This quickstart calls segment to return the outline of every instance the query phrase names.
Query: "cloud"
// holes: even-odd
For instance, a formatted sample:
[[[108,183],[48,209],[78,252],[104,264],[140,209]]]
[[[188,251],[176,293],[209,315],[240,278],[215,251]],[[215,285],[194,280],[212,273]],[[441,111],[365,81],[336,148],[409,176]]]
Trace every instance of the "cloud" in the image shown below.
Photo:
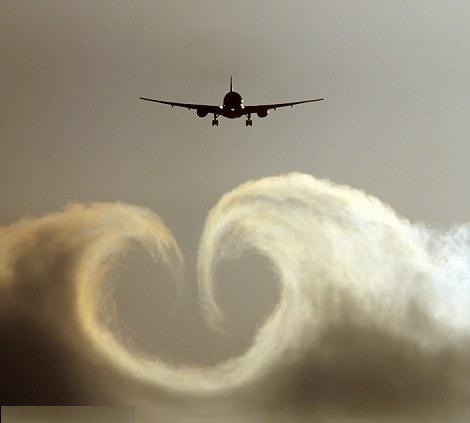
[[[182,294],[184,276],[182,258],[175,240],[156,215],[144,209],[121,204],[75,205],[58,214],[22,221],[0,230],[0,286],[1,340],[8,359],[1,362],[9,377],[1,382],[2,402],[17,401],[25,386],[29,401],[56,403],[122,400],[122,392],[115,389],[117,379],[135,396],[151,396],[156,401],[190,401],[189,410],[204,414],[218,413],[229,419],[228,415],[290,416],[299,420],[315,415],[319,418],[340,417],[412,419],[463,413],[469,399],[470,269],[470,225],[464,225],[443,233],[406,221],[378,200],[359,191],[298,173],[248,182],[225,195],[208,215],[200,243],[198,275],[201,304],[208,322],[216,329],[223,329],[223,312],[216,303],[214,276],[221,263],[254,252],[268,258],[280,284],[279,300],[270,316],[261,324],[249,348],[241,355],[211,367],[201,368],[182,363],[176,365],[150,358],[127,345],[106,320],[112,317],[109,286],[103,282],[130,242],[138,242],[167,267]],[[47,374],[28,362],[34,357],[47,363]],[[33,386],[38,381],[46,390],[41,394]]]
[[[28,406],[10,407],[2,407],[2,415],[4,423],[107,423],[134,423],[134,411],[133,407],[119,406],[56,406],[52,407],[34,406]]]

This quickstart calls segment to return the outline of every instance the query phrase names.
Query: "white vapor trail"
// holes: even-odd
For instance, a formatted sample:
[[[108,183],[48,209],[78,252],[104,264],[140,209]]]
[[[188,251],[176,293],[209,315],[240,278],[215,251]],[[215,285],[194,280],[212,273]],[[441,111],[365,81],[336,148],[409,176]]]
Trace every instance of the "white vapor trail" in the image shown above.
[[[470,322],[470,225],[464,225],[443,233],[407,222],[378,200],[352,188],[296,173],[246,183],[225,195],[209,214],[201,239],[198,263],[199,292],[207,321],[216,329],[223,324],[223,313],[217,305],[213,278],[217,267],[222,262],[254,251],[269,258],[280,285],[280,298],[272,313],[260,326],[246,353],[209,368],[178,366],[150,359],[120,343],[112,330],[99,319],[103,305],[105,275],[130,240],[140,242],[169,269],[178,287],[182,289],[183,271],[181,254],[173,237],[156,215],[144,209],[120,204],[100,204],[70,207],[64,212],[33,220],[25,220],[0,230],[0,309],[5,317],[18,314],[33,316],[54,333],[72,333],[77,347],[136,383],[175,395],[198,398],[236,395],[253,404],[279,404],[299,410],[325,406],[353,410],[359,413],[404,413],[432,407],[457,407],[469,400],[470,386],[469,348]]]

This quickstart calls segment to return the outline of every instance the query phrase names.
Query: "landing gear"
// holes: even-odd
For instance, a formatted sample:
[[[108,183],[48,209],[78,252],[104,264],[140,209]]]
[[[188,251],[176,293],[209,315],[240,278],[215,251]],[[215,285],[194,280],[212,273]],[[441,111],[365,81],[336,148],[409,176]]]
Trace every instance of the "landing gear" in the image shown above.
[[[218,123],[217,116],[218,115],[214,114],[214,119],[212,121],[212,126],[218,126]]]
[[[252,126],[251,114],[249,114],[247,115],[246,126],[249,127],[247,126]]]

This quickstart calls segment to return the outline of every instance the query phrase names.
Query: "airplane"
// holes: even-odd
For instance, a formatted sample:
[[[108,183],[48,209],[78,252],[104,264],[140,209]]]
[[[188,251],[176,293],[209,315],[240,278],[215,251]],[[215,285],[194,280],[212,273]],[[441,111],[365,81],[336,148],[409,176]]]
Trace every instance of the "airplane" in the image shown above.
[[[247,116],[246,126],[252,126],[252,122],[251,115],[255,113],[261,118],[265,118],[268,114],[270,109],[276,110],[278,108],[290,106],[293,107],[294,105],[312,102],[323,101],[323,98],[305,100],[293,102],[272,104],[265,104],[250,106],[244,106],[242,97],[239,93],[233,90],[232,77],[230,77],[230,91],[224,97],[222,106],[198,104],[182,103],[166,101],[144,97],[140,97],[142,100],[164,104],[173,107],[178,107],[187,108],[188,110],[195,109],[198,117],[204,118],[209,114],[213,114],[212,126],[218,126],[218,116],[223,116],[230,119],[238,118],[242,116]]]

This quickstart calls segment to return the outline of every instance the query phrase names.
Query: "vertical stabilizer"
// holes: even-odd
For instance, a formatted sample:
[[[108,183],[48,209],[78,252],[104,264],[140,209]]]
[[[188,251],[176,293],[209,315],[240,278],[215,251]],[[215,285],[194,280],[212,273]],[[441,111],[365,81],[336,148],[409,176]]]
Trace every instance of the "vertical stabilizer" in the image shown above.
[[[232,81],[232,75],[230,78],[230,92],[234,91],[233,90]]]

